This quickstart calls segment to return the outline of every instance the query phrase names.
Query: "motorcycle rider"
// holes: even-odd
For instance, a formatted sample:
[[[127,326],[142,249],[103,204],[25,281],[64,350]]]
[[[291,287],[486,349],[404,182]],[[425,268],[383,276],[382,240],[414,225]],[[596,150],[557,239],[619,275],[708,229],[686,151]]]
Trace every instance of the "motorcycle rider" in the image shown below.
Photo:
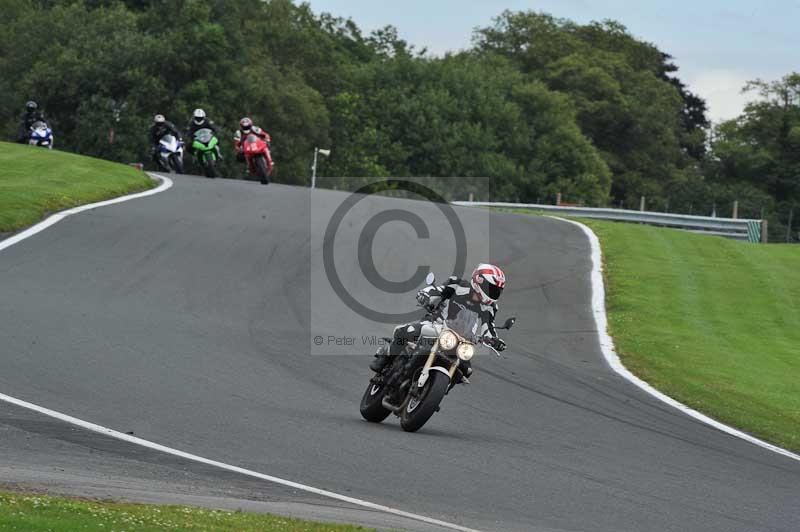
[[[28,101],[25,106],[26,110],[23,116],[18,135],[18,143],[27,144],[30,138],[31,128],[35,122],[40,121],[45,122],[45,118],[38,108],[38,104],[34,101]]]
[[[151,142],[152,152],[152,157],[154,162],[158,163],[160,144],[160,140],[165,136],[169,134],[173,135],[175,138],[182,142],[181,134],[173,123],[165,119],[164,115],[160,114],[156,114],[153,119],[153,123],[150,128],[149,133],[149,137]]]
[[[242,140],[251,134],[259,137],[265,141],[267,145],[267,151],[266,155],[268,170],[271,174],[274,164],[270,153],[271,147],[271,136],[263,129],[255,125],[249,117],[243,117],[239,123],[239,129],[235,132],[234,139],[234,145],[238,161],[245,162],[245,157],[242,144]]]
[[[188,124],[186,130],[186,138],[193,139],[196,132],[201,129],[210,129],[215,136],[219,137],[218,130],[214,122],[207,118],[205,111],[201,108],[197,108],[193,112],[192,118]],[[187,150],[193,154],[194,152],[191,140],[187,145]],[[218,159],[223,159],[222,155],[220,152],[218,144],[216,149]]]
[[[418,292],[417,300],[429,313],[423,320],[395,327],[393,338],[387,353],[385,349],[379,350],[370,366],[371,371],[380,372],[396,356],[400,354],[408,342],[416,342],[419,338],[423,324],[442,319],[452,319],[462,308],[474,311],[478,314],[482,322],[482,327],[478,335],[487,344],[502,352],[507,345],[498,336],[494,326],[494,320],[498,309],[497,302],[505,285],[505,274],[499,267],[489,264],[479,264],[474,270],[468,282],[454,276],[449,278],[444,285],[426,287]],[[471,362],[461,361],[460,368],[464,377],[468,378],[472,372]]]

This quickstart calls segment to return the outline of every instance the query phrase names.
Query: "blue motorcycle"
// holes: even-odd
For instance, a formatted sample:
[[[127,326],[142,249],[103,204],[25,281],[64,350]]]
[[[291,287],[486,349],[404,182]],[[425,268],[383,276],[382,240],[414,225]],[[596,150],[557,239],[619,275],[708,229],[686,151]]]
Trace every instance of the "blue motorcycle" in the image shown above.
[[[31,126],[30,131],[29,144],[34,146],[45,147],[49,149],[53,149],[54,140],[54,136],[50,127],[43,121],[37,121]]]
[[[174,172],[180,174],[184,173],[183,155],[184,143],[173,135],[168,134],[159,139],[159,152],[157,161],[161,170],[165,172]]]

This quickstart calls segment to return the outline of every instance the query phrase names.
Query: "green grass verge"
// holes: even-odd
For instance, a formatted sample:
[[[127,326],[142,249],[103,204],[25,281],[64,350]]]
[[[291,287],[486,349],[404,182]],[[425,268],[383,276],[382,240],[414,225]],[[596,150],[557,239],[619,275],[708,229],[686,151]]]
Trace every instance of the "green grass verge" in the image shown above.
[[[310,522],[271,515],[204,509],[190,507],[129,504],[93,501],[36,495],[0,493],[0,530],[31,531],[74,530],[103,532],[133,530],[139,531],[186,530],[218,531],[345,532],[372,530],[354,526]]]
[[[800,246],[752,244],[658,227],[582,219],[599,237],[603,251],[609,328],[622,361],[632,372],[666,394],[714,418],[786,448],[800,452]]]
[[[15,231],[38,222],[47,214],[73,207],[151,188],[155,183],[144,173],[127,165],[62,152],[23,145],[0,142],[0,232]]]

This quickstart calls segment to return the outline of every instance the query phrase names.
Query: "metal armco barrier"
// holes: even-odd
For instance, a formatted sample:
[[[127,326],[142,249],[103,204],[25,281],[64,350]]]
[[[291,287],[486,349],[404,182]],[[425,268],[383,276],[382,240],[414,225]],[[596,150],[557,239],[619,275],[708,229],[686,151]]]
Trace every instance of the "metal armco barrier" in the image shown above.
[[[484,202],[454,201],[454,205],[467,206],[528,209],[561,215],[638,223],[676,228],[704,234],[719,236],[752,242],[762,242],[763,220],[724,218],[617,209],[563,206],[498,202]]]

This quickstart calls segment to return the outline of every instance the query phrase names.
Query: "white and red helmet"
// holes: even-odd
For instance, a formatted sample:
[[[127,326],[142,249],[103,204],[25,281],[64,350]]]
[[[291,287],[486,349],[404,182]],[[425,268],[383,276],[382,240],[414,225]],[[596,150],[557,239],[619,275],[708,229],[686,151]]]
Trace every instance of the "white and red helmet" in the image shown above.
[[[473,272],[470,281],[472,289],[480,295],[483,304],[490,305],[496,302],[504,289],[505,283],[505,274],[499,267],[488,264],[479,264]]]

